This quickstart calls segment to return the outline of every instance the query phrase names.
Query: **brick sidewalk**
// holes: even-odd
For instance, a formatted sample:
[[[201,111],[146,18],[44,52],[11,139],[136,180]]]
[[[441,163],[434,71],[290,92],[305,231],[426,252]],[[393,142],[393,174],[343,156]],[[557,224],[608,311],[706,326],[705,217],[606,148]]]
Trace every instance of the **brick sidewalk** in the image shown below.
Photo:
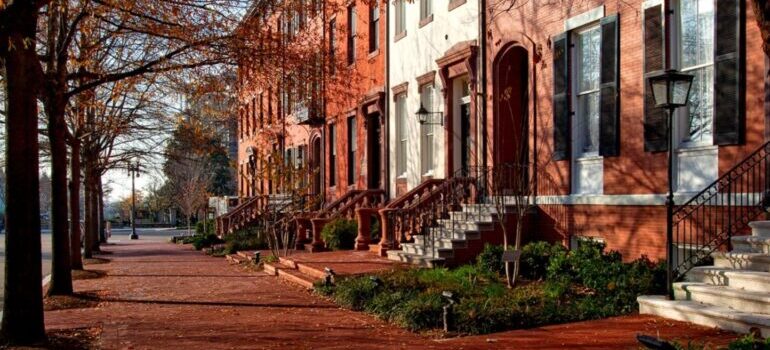
[[[107,298],[99,307],[46,312],[47,329],[57,329],[102,326],[101,347],[105,349],[149,349],[170,348],[203,349],[486,349],[566,348],[595,349],[619,348],[639,349],[633,337],[639,332],[667,337],[709,339],[722,343],[734,335],[652,317],[634,316],[480,336],[438,341],[405,331],[362,313],[341,309],[293,285],[263,274],[228,265],[223,259],[209,257],[185,247],[166,243],[137,241],[121,243],[104,248],[114,253],[103,256],[112,260],[109,264],[87,265],[87,269],[104,269],[108,274],[107,278],[75,281],[76,292],[99,292]]]

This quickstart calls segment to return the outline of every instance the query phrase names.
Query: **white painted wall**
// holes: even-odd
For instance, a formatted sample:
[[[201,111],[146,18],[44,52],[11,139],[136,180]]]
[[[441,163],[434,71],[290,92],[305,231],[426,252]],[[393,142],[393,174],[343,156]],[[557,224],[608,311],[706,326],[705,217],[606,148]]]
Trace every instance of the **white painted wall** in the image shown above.
[[[442,85],[436,60],[442,57],[448,49],[460,42],[479,39],[479,9],[477,0],[469,0],[464,4],[450,11],[448,9],[449,0],[433,0],[433,21],[420,28],[420,0],[412,2],[406,1],[406,36],[395,42],[395,2],[390,1],[390,15],[388,19],[388,27],[390,42],[390,64],[389,75],[391,88],[408,81],[408,87],[406,103],[407,119],[406,129],[408,140],[406,177],[409,190],[421,183],[420,126],[414,113],[418,110],[420,101],[419,87],[416,78],[431,71],[436,71],[433,106],[425,108],[432,111],[444,111],[443,102]],[[391,151],[389,155],[390,193],[395,196],[396,168],[397,147],[396,132],[396,111],[394,99],[391,94],[389,112],[389,146]],[[435,164],[433,178],[445,178],[445,131],[441,125],[434,125],[434,154]]]

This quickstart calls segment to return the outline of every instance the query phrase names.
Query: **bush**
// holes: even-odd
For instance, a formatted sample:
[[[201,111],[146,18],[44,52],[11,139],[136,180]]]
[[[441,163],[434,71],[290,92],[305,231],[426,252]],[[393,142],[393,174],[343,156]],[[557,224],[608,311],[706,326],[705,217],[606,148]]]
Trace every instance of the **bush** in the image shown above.
[[[220,244],[224,242],[214,234],[208,234],[206,235],[196,235],[192,236],[191,243],[196,250],[200,250],[205,247],[210,247],[215,244]]]
[[[357,221],[347,220],[337,219],[325,225],[321,233],[321,235],[328,249],[335,250],[348,250],[353,249],[358,231]]]
[[[225,254],[233,254],[239,251],[262,249],[266,249],[268,246],[265,235],[260,231],[254,228],[244,229],[236,231],[233,233],[225,236]]]
[[[503,261],[502,262],[503,246],[501,245],[496,245],[486,244],[483,250],[477,257],[477,264],[480,269],[502,275],[505,273],[505,267]]]
[[[195,230],[196,234],[201,235],[210,234],[214,234],[215,232],[215,221],[214,219],[211,219],[203,221],[198,221],[195,226]],[[204,221],[205,223],[205,233],[204,230]]]
[[[541,241],[528,244],[523,247],[520,259],[521,264],[520,269],[521,276],[530,280],[541,280],[545,278],[548,266],[552,256],[562,254],[566,252],[566,248],[560,244],[551,244]]]

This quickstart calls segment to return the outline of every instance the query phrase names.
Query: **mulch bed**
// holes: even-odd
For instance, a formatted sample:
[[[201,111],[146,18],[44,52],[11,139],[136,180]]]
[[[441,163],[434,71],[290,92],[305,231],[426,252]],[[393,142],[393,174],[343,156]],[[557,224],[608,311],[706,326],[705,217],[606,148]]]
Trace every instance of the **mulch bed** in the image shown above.
[[[110,259],[102,258],[84,258],[82,262],[86,265],[101,264],[105,264],[110,262],[111,261]]]
[[[107,272],[100,270],[72,270],[72,280],[78,280],[93,279],[102,278],[107,276]]]
[[[48,339],[45,343],[33,346],[15,346],[1,345],[0,349],[12,349],[16,350],[29,349],[62,349],[71,350],[80,349],[84,350],[99,349],[98,342],[102,331],[101,327],[85,327],[83,328],[59,329],[47,330],[47,335]]]
[[[79,292],[69,296],[49,296],[44,299],[44,311],[50,311],[72,309],[91,308],[98,307],[102,299],[108,295],[108,292],[104,291],[89,291],[85,292]]]

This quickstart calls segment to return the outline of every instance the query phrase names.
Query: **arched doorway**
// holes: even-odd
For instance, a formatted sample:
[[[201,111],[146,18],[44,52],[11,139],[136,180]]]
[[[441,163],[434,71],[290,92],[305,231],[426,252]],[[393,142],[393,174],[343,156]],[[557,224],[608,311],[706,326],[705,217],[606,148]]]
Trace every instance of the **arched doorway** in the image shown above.
[[[495,61],[493,81],[494,87],[493,105],[494,115],[494,135],[493,158],[494,166],[506,173],[505,178],[512,180],[515,178],[526,182],[529,176],[528,172],[529,152],[529,87],[528,51],[521,46],[511,45],[499,53]],[[513,190],[525,184],[518,181],[505,182],[504,189]]]

